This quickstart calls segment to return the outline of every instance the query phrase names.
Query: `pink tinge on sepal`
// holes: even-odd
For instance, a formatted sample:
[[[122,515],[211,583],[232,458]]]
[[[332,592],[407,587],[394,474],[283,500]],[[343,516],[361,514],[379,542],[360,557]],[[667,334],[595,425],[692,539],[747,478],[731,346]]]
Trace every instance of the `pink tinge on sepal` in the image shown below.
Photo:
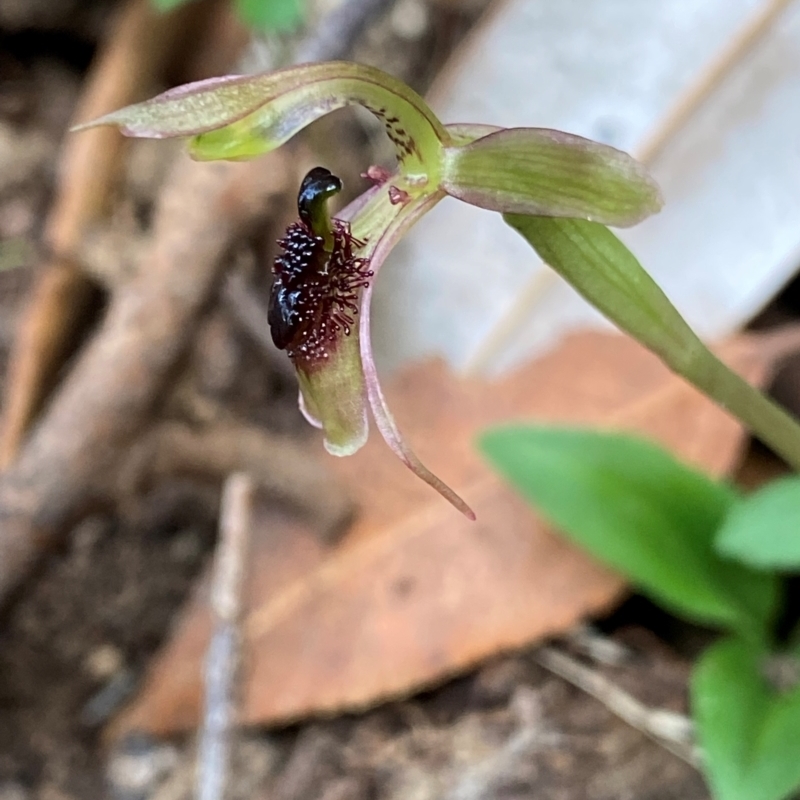
[[[367,393],[374,420],[385,441],[390,448],[411,471],[435,490],[470,520],[476,520],[476,515],[467,503],[452,489],[426,467],[422,463],[405,442],[389,410],[381,389],[371,352],[371,346],[365,346],[362,337],[362,355]],[[364,317],[362,317],[362,329],[364,324]]]
[[[426,467],[422,463],[404,440],[389,409],[381,388],[371,347],[370,324],[370,305],[374,279],[362,294],[360,316],[360,350],[368,399],[376,425],[388,446],[411,471],[435,490],[470,520],[476,520],[476,514],[459,495]],[[440,195],[431,195],[416,206],[407,210],[411,211],[401,218],[397,218],[376,244],[370,260],[370,266],[375,276],[394,245],[410,227],[440,199]]]

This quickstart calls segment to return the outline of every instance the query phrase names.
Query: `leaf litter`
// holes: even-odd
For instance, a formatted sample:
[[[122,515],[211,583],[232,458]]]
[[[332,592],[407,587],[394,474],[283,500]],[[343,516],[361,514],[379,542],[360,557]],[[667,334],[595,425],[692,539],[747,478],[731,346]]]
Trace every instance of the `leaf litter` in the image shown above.
[[[747,437],[738,422],[678,378],[636,343],[617,335],[586,333],[570,337],[554,352],[495,383],[457,378],[439,361],[410,367],[394,381],[389,397],[418,452],[474,505],[479,522],[467,522],[407,475],[382,447],[369,443],[359,456],[334,463],[360,509],[356,521],[336,545],[324,545],[310,528],[268,513],[254,525],[244,656],[246,665],[241,718],[247,724],[274,724],[362,709],[436,685],[497,654],[523,647],[568,630],[580,620],[609,612],[627,595],[624,581],[557,536],[481,461],[473,443],[478,432],[496,422],[530,420],[589,425],[634,431],[654,439],[679,457],[717,477],[729,474],[736,466]],[[112,738],[134,729],[162,735],[196,727],[201,699],[201,664],[211,630],[205,590],[200,588],[150,671],[136,699],[111,726]],[[750,382],[763,386],[794,336],[737,336],[720,347],[718,353]]]

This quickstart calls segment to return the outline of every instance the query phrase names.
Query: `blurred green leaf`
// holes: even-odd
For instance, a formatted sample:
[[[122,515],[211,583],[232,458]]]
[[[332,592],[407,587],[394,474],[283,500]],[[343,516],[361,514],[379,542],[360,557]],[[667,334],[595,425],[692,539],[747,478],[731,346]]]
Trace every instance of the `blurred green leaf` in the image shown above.
[[[194,0],[150,0],[153,6],[160,11],[165,12],[177,7],[193,1]]]
[[[692,707],[700,743],[705,753],[705,765],[714,796],[720,800],[783,800],[800,787],[800,686],[784,694],[772,691],[760,673],[760,665],[764,654],[740,639],[726,639],[709,648],[696,665],[691,683]]]
[[[237,9],[240,16],[247,25],[255,30],[273,32],[289,32],[299,27],[303,19],[303,5],[302,0],[237,0]]]
[[[777,598],[777,579],[720,558],[711,546],[717,529],[738,499],[733,490],[680,463],[658,446],[628,435],[546,427],[514,426],[490,430],[481,437],[481,449],[498,470],[569,537],[599,559],[624,574],[655,600],[694,621],[735,629],[750,638],[763,638]]]
[[[787,477],[773,482],[751,495],[733,509],[726,519],[717,535],[716,546],[720,553],[757,568],[769,568],[781,570],[790,570],[800,568],[800,477]]]
[[[474,205],[500,212],[582,218],[619,226],[633,225],[659,210],[663,204],[659,189],[643,165],[624,152],[571,134],[547,129],[515,128],[492,133],[467,144],[446,149],[442,187],[451,195]]]
[[[254,30],[262,32],[290,32],[296,29],[302,23],[304,14],[303,0],[236,0],[236,6],[237,12],[244,23]],[[165,12],[183,5],[193,0],[150,0],[154,7],[161,11]]]

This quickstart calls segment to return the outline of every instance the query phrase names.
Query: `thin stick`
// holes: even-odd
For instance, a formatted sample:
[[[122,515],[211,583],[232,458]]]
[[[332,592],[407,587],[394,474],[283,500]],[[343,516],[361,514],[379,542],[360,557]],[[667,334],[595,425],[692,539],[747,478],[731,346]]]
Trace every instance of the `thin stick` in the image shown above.
[[[96,298],[93,282],[77,265],[78,249],[88,226],[105,214],[108,199],[127,144],[115,129],[99,128],[66,139],[59,162],[54,201],[45,226],[45,239],[51,255],[42,268],[16,334],[10,355],[9,378],[5,383],[2,421],[0,425],[0,467],[7,467],[13,460],[73,344],[81,321]],[[131,0],[124,6],[108,40],[93,65],[72,121],[91,119],[140,98],[148,91],[173,55],[189,21],[191,9],[160,15],[147,0]]]
[[[234,473],[227,480],[223,490],[220,518],[220,536],[213,570],[210,603],[215,619],[215,629],[207,652],[205,674],[205,708],[197,755],[196,800],[224,800],[230,764],[232,737],[236,719],[236,679],[239,671],[242,636],[240,628],[244,579],[251,523],[253,483],[246,473]]]
[[[794,0],[767,0],[745,24],[687,92],[683,94],[651,136],[636,151],[637,158],[645,164],[651,164],[656,160],[670,140],[683,128],[688,121],[721,84],[735,66],[759,43]]]
[[[227,276],[223,286],[222,297],[227,309],[236,323],[260,349],[271,369],[282,374],[283,377],[289,378],[294,376],[294,370],[288,358],[275,346],[270,333],[267,311],[248,285],[242,272],[233,272]]]
[[[622,720],[695,768],[699,768],[700,761],[698,751],[693,742],[693,724],[686,716],[662,709],[656,709],[646,706],[602,675],[555,648],[546,646],[534,651],[533,658],[539,665],[595,698]]]
[[[174,376],[174,366],[189,345],[198,320],[226,265],[223,257],[232,241],[268,210],[270,203],[282,193],[291,173],[283,154],[273,153],[246,165],[228,162],[197,164],[184,157],[177,160],[161,195],[156,212],[151,245],[138,273],[114,294],[99,329],[83,349],[16,461],[0,478],[0,603],[28,572],[46,547],[62,537],[66,525],[84,510],[89,499],[107,492],[122,459],[153,413],[154,400]],[[203,204],[192,201],[202,196]]]
[[[511,306],[494,325],[467,362],[463,371],[465,377],[478,378],[485,375],[494,361],[505,348],[516,331],[530,316],[532,309],[537,306],[548,291],[559,283],[559,276],[546,264],[542,262],[538,271],[527,280]]]

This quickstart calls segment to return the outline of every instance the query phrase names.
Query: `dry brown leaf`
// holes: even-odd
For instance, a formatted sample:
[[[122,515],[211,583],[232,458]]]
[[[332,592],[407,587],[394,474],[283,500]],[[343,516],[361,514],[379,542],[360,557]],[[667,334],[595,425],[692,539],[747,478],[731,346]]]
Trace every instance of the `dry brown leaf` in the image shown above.
[[[492,655],[565,630],[582,617],[607,611],[626,590],[620,579],[551,532],[524,503],[489,470],[474,449],[475,434],[490,424],[515,420],[534,420],[629,429],[655,438],[679,456],[718,476],[734,467],[745,437],[737,422],[675,376],[639,345],[621,336],[591,333],[571,337],[555,352],[495,384],[454,378],[441,363],[428,363],[405,372],[389,393],[392,407],[423,460],[465,497],[479,515],[477,524],[465,520],[400,465],[377,436],[356,457],[335,462],[361,507],[359,519],[336,549],[325,554],[307,533],[273,521],[254,530],[254,581],[245,633],[247,670],[242,718],[245,723],[285,722],[307,715],[357,709],[431,685]],[[162,734],[195,726],[200,702],[200,664],[209,633],[209,614],[201,598],[194,600],[183,625],[161,655],[137,700],[114,726],[113,734],[136,728]],[[773,338],[739,337],[721,349],[722,356],[752,383],[764,383],[778,354]]]
[[[133,727],[162,731],[195,728],[198,723],[202,665],[209,640],[211,620],[208,603],[208,578],[200,583],[194,598],[177,624],[176,632],[164,654],[156,662],[148,677],[146,692],[148,708],[145,717],[160,708],[168,709],[169,725],[149,724],[136,709],[132,709]],[[257,501],[253,512],[255,540],[251,541],[249,557],[250,569],[247,581],[246,606],[255,609],[266,593],[278,593],[287,585],[311,572],[322,561],[324,550],[321,540],[300,523],[266,509]],[[252,674],[252,652],[248,645],[242,655],[246,675]],[[182,687],[176,695],[175,687]]]

